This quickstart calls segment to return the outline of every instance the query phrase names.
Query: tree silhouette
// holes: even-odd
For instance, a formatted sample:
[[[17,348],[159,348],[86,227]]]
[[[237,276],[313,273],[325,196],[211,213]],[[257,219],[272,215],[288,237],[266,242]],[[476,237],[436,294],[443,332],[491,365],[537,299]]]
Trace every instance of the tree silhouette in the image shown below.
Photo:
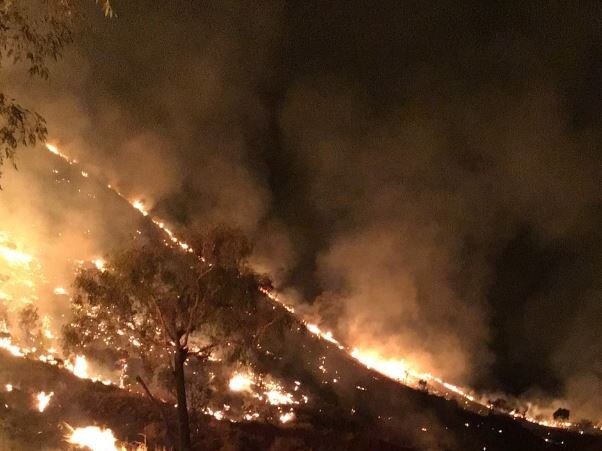
[[[250,247],[242,234],[229,228],[219,227],[197,236],[192,242],[195,253],[139,240],[131,248],[109,259],[102,271],[92,266],[80,269],[75,281],[76,292],[72,302],[72,321],[63,329],[67,351],[109,348],[130,356],[135,355],[145,361],[148,367],[156,367],[161,363],[167,364],[173,377],[177,405],[180,449],[186,451],[191,449],[189,419],[186,391],[185,364],[189,358],[206,359],[214,347],[235,342],[251,342],[259,326],[256,310],[261,288],[268,288],[269,282],[249,269],[246,262]]]
[[[569,418],[570,414],[570,410],[569,410],[565,408],[558,408],[553,414],[553,419],[557,421],[561,420],[566,422]]]

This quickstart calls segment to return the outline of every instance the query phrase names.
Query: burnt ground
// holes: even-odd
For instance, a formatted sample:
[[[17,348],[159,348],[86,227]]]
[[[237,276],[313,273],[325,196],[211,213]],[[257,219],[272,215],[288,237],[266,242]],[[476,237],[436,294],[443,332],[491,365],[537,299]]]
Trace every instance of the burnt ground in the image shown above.
[[[338,371],[353,375],[366,387],[365,391],[345,393],[344,385],[322,387],[324,399],[338,400],[337,404],[324,401],[308,404],[304,411],[299,411],[297,422],[287,427],[258,423],[231,423],[203,415],[195,415],[193,421],[195,447],[200,450],[482,450],[518,450],[522,451],[553,450],[574,450],[593,451],[602,449],[602,437],[568,431],[554,430],[523,424],[505,416],[495,415],[482,416],[460,408],[456,403],[404,387],[365,369],[350,359],[346,362],[341,358],[341,362],[331,359],[330,364],[340,365]],[[111,428],[119,438],[130,442],[143,441],[145,436],[151,444],[167,445],[164,423],[156,406],[142,395],[92,381],[79,379],[63,369],[37,361],[14,357],[0,350],[0,447],[1,451],[68,450],[64,437],[68,430],[66,425],[77,426],[97,425]],[[41,390],[55,393],[47,409],[40,414],[35,407],[34,395]],[[344,413],[350,401],[356,406],[356,414]],[[175,414],[172,408],[166,406],[172,430]],[[3,388],[8,382],[15,387],[10,393]]]

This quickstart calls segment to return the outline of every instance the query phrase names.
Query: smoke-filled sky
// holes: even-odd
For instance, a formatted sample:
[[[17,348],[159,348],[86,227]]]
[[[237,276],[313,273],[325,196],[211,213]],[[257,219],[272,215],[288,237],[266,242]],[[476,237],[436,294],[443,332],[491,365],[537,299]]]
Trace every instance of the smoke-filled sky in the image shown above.
[[[87,162],[129,196],[142,196],[158,215],[183,227],[223,221],[242,227],[255,241],[255,266],[272,273],[280,290],[304,304],[353,345],[370,345],[389,356],[407,356],[433,372],[473,386],[521,395],[566,397],[582,416],[600,417],[602,370],[602,212],[601,208],[602,68],[602,9],[599,2],[451,2],[252,2],[183,0],[166,2],[114,1],[117,18],[105,19],[90,0],[80,34],[46,81],[30,79],[17,70],[2,71],[2,89],[47,117],[51,138],[70,155]]]

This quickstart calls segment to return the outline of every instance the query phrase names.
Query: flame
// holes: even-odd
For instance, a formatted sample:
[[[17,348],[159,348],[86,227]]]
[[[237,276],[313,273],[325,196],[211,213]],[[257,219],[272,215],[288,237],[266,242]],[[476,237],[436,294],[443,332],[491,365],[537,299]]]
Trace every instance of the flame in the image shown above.
[[[92,262],[99,271],[104,272],[106,263],[102,258],[97,258],[93,260],[92,261]]]
[[[88,371],[88,364],[85,356],[81,355],[76,355],[72,365],[70,361],[65,363],[65,367],[73,373],[76,377],[85,379],[89,378]]]
[[[136,199],[130,202],[132,206],[143,214],[143,216],[148,216],[149,212],[146,209],[144,204],[142,200]]]
[[[55,338],[55,337],[50,328],[50,320],[49,316],[45,315],[42,320],[42,330],[43,334],[47,339],[51,340]]]
[[[275,387],[263,393],[266,395],[268,402],[272,405],[288,405],[296,403],[290,393],[283,392],[280,387]]]
[[[73,362],[69,360],[64,363],[65,368],[77,377],[83,379],[88,379],[94,382],[100,382],[105,385],[113,385],[113,381],[104,378],[99,375],[93,376],[90,374],[88,361],[84,355],[76,355]]]
[[[301,383],[295,380],[295,385],[294,392],[287,392],[282,385],[270,378],[264,378],[248,369],[245,372],[234,372],[229,381],[229,389],[234,392],[242,393],[246,393],[253,398],[275,407],[276,408],[278,417],[282,423],[294,421],[295,417],[294,411],[291,409],[287,412],[282,409],[282,406],[287,406],[298,405],[302,403],[308,403],[309,399],[306,395],[302,395],[298,393]],[[256,412],[246,412],[240,419],[247,421],[252,421],[257,419],[260,415]],[[219,419],[224,417],[223,412],[209,409],[205,409],[204,412]],[[230,406],[224,406],[227,412]],[[299,394],[300,398],[294,396]],[[239,421],[231,419],[229,421]]]
[[[88,426],[86,427],[80,427],[72,429],[67,439],[68,443],[76,445],[83,448],[87,448],[93,451],[125,451],[125,447],[117,447],[116,442],[117,441],[111,429],[105,429],[95,426]]]
[[[289,412],[282,414],[279,418],[281,423],[287,423],[295,419],[295,415],[294,412]]]
[[[50,400],[54,394],[54,392],[46,393],[43,390],[36,395],[37,404],[37,408],[39,412],[44,412],[45,408],[46,409],[50,402]]]
[[[46,143],[46,146],[48,150],[52,153],[56,155],[61,156],[61,155],[57,147],[49,143]]]
[[[260,417],[259,413],[255,412],[253,413],[246,413],[243,417],[244,420],[247,421],[252,421]]]
[[[236,392],[250,392],[256,399],[264,400],[268,403],[274,406],[300,404],[300,402],[295,399],[293,394],[285,391],[281,385],[271,380],[265,380],[250,371],[244,374],[236,372],[229,380],[229,390]],[[257,392],[253,390],[253,386],[263,387],[263,391]],[[303,396],[304,402],[307,402],[307,397]],[[298,385],[295,389],[297,391]]]
[[[229,382],[229,390],[236,392],[247,391],[251,391],[251,387],[255,382],[247,375],[237,373],[233,376],[232,376]]]
[[[14,356],[19,357],[23,357],[25,354],[21,349],[19,346],[12,344],[12,340],[8,337],[2,337],[4,338],[0,338],[0,348],[7,350],[10,353]]]
[[[205,413],[212,416],[216,419],[220,421],[224,420],[224,412],[220,410],[214,410],[209,407],[207,407],[201,410]]]
[[[0,244],[0,255],[9,265],[20,266],[27,266],[31,262],[33,258],[32,256],[21,251],[16,250]]]
[[[322,338],[338,346],[343,349],[338,340],[335,339],[331,331],[323,331],[315,324],[310,323],[306,323],[306,327],[309,332]]]
[[[59,286],[54,288],[53,293],[56,295],[67,295],[67,290],[63,287]]]
[[[69,157],[62,153],[60,151],[57,146],[54,145],[49,143],[46,143],[45,145],[48,151],[68,162],[70,164],[76,164],[78,160],[73,160],[69,158]]]
[[[390,378],[398,381],[402,381],[406,379],[409,373],[408,363],[401,359],[383,359],[374,352],[367,351],[354,348],[351,353],[351,356],[368,368],[373,369]]]

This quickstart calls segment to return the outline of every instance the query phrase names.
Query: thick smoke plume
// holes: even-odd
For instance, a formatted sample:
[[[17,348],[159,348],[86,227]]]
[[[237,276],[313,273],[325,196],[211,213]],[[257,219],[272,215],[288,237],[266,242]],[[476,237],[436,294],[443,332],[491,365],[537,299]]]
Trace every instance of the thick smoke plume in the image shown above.
[[[160,5],[131,1],[115,3],[118,17],[109,21],[92,8],[75,46],[53,69],[49,83],[28,79],[16,71],[2,71],[2,87],[47,118],[51,139],[130,198],[140,198],[160,216],[183,228],[210,222],[229,222],[244,229],[255,241],[255,265],[273,274],[280,289],[317,312],[327,296],[342,315],[320,315],[322,323],[338,331],[349,345],[374,349],[386,357],[403,357],[416,366],[461,383],[528,396],[564,398],[578,417],[600,417],[601,337],[596,332],[600,316],[600,133],[600,56],[599,4],[577,9],[529,8],[520,2],[475,16],[479,2],[461,11],[454,2],[440,2],[423,10],[395,3],[368,10],[354,4],[345,11],[319,9],[314,3],[242,5],[235,2],[166,2]],[[49,204],[48,193],[7,175],[1,195],[3,228],[23,219],[35,226],[35,242],[42,250],[52,244],[54,256],[78,247],[85,254],[101,253],[105,243],[56,241],[56,226],[38,213],[37,204]],[[60,229],[89,227],[90,218],[78,206],[53,212]],[[18,165],[38,164],[23,156]]]

